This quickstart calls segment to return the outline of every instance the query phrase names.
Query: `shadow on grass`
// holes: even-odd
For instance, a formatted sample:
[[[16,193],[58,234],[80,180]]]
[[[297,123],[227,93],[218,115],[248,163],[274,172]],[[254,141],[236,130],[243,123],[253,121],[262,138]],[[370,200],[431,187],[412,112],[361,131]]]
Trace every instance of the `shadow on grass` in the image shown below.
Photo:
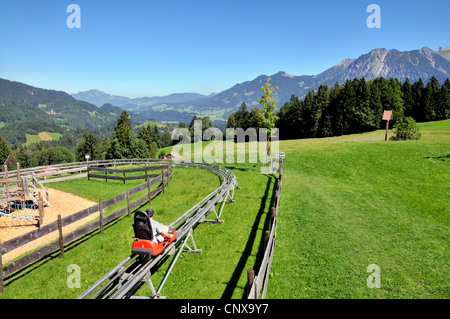
[[[267,181],[265,190],[259,210],[256,216],[243,252],[235,269],[221,297],[223,299],[231,299],[235,289],[236,289],[240,278],[243,272],[246,271],[245,266],[250,256],[255,243],[260,222],[264,214],[266,214],[266,219],[264,223],[264,229],[267,229],[270,221],[270,214],[268,214],[269,209],[266,210],[267,202],[269,201],[271,207],[274,201],[274,194],[269,198],[270,194],[269,193],[272,185],[276,179],[272,176],[267,176]],[[264,246],[264,231],[262,235],[255,264],[253,268],[257,269],[261,263],[264,254],[263,250]],[[244,289],[243,297],[246,294]]]
[[[450,162],[450,154],[446,154],[448,155],[444,155],[435,157],[423,157],[426,159],[430,159],[442,161],[446,162]]]

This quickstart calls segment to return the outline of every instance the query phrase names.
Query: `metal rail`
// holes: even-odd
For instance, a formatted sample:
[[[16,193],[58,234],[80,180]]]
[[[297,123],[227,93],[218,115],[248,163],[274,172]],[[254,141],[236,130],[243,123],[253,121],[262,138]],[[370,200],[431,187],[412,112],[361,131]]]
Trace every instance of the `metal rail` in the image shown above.
[[[220,176],[222,181],[221,185],[168,225],[177,229],[177,239],[165,248],[161,254],[152,258],[132,254],[126,258],[80,295],[77,299],[93,298],[116,299],[133,298],[133,294],[140,288],[143,283],[147,282],[152,292],[152,296],[144,298],[161,298],[160,293],[182,251],[195,252],[202,252],[196,247],[193,235],[193,229],[198,223],[205,222],[221,222],[220,218],[226,202],[233,202],[234,193],[235,187],[239,188],[235,176],[230,170],[215,164],[174,162],[175,165],[180,165],[197,167],[210,170]],[[166,257],[174,254],[176,250],[178,250],[157,290],[156,291],[151,280],[151,271],[160,261],[163,262],[167,259]],[[216,219],[210,220],[206,220],[206,216],[211,213],[214,213]],[[191,241],[192,249],[188,244],[189,238]],[[219,204],[220,208],[216,210],[216,204]]]

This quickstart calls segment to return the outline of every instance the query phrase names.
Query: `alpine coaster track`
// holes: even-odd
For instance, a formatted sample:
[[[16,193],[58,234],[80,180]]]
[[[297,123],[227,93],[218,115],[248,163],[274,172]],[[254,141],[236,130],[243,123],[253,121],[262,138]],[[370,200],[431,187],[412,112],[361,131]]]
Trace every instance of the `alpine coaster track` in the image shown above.
[[[210,170],[221,178],[222,183],[216,190],[212,192],[172,222],[168,226],[177,229],[177,236],[176,240],[166,246],[162,253],[153,257],[132,254],[118,264],[100,279],[80,295],[76,299],[117,299],[140,298],[161,298],[160,293],[176,262],[182,252],[193,252],[199,253],[203,251],[197,248],[193,236],[193,229],[198,223],[207,222],[222,222],[220,218],[226,202],[233,202],[234,190],[239,187],[233,173],[228,169],[215,164],[199,163],[175,163],[174,161],[173,165],[197,167]],[[151,280],[151,271],[168,259],[166,258],[176,253],[176,256],[172,260],[168,269],[157,290],[155,288]],[[133,296],[134,294],[146,281],[152,292],[152,296],[144,297]],[[215,219],[206,220],[206,216],[211,213],[215,214]]]

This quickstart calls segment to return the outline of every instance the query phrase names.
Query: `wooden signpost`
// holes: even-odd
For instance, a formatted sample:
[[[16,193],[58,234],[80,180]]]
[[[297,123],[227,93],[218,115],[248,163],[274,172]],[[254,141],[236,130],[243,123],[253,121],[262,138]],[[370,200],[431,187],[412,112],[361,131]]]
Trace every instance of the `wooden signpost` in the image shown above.
[[[389,121],[393,119],[392,111],[390,110],[385,110],[383,114],[383,116],[382,120],[386,120],[386,126],[385,141],[387,141],[388,132],[389,126]]]

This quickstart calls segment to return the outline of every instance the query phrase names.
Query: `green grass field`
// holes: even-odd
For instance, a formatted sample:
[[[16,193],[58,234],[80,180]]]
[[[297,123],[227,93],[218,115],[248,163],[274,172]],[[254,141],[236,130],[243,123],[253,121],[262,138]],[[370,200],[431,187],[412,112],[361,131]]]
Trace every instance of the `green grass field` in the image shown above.
[[[222,214],[223,224],[201,224],[196,227],[194,234],[197,246],[203,250],[203,254],[182,254],[161,293],[171,298],[240,298],[244,295],[247,269],[254,268],[260,259],[259,251],[266,214],[270,205],[274,177],[258,174],[259,167],[254,166],[235,166],[235,173],[242,189],[235,192],[236,203],[226,205]],[[75,298],[130,254],[133,234],[131,219],[125,216],[105,228],[103,236],[97,231],[69,245],[65,252],[65,257],[61,258],[56,253],[6,279],[5,293],[1,294],[0,298]],[[156,212],[155,218],[163,223],[168,224],[220,185],[220,178],[204,169],[179,167],[173,170],[173,178],[165,193],[152,198],[152,206]],[[99,198],[109,198],[124,191],[126,186],[131,187],[138,185],[140,181],[129,181],[125,186],[119,181],[106,181],[99,179],[78,179],[61,183],[49,184],[49,186],[73,193],[95,201]],[[80,265],[81,272],[81,289],[69,289],[66,284],[68,276],[67,267],[72,264]],[[158,285],[169,265],[170,259],[151,277],[154,284]],[[137,295],[151,295],[148,285],[144,285]],[[126,205],[124,201],[107,210],[106,214]],[[132,200],[143,195],[139,193],[133,196]]]
[[[423,138],[417,141],[384,141],[384,131],[329,138],[280,141],[280,150],[286,153],[276,246],[267,298],[450,298],[449,267],[449,206],[450,171],[448,159],[450,152],[450,120],[431,123],[419,123]],[[276,177],[260,174],[260,164],[223,164],[233,170],[242,189],[235,191],[235,203],[226,205],[223,214],[224,224],[201,224],[193,231],[197,246],[203,249],[203,254],[182,254],[162,292],[169,298],[241,298],[245,295],[246,274],[248,269],[257,269],[261,260],[263,232],[268,223],[267,212],[273,204],[273,188]],[[46,258],[6,281],[5,292],[0,298],[75,298],[131,252],[132,220],[125,216],[108,227],[102,236],[96,232],[71,245],[63,259],[56,255]],[[191,168],[175,168],[173,179],[165,194],[157,196],[152,202],[161,222],[169,223],[219,185],[219,178],[205,170]],[[124,191],[122,182],[80,179],[51,185],[93,200],[110,197]],[[82,289],[69,289],[66,285],[68,274],[66,270],[70,264],[79,264],[82,272]],[[371,272],[367,272],[367,267],[373,263],[380,267],[381,288],[368,288],[367,279]],[[167,268],[168,262],[151,277],[156,287]],[[145,284],[137,295],[150,295],[150,289]],[[128,182],[126,186],[132,187],[136,185]]]
[[[383,138],[382,131],[366,134],[357,141],[348,141],[350,136],[319,140],[315,139],[282,142],[280,148],[286,152],[286,156],[277,243],[268,294],[269,298],[450,298],[449,267],[449,206],[450,167],[442,158],[450,154],[450,121],[420,124],[423,135],[421,140],[398,142],[373,141],[374,135]],[[380,268],[381,288],[367,288],[367,266],[377,264]]]
[[[150,125],[152,127],[156,126],[159,127],[157,128],[166,127],[166,124],[163,123],[159,121],[155,121],[149,120],[147,122],[140,125],[138,127],[148,126]]]
[[[29,145],[33,143],[37,143],[46,140],[44,141],[53,140],[58,140],[62,135],[61,133],[41,132],[41,133],[34,135],[26,133],[26,141],[25,145]]]

